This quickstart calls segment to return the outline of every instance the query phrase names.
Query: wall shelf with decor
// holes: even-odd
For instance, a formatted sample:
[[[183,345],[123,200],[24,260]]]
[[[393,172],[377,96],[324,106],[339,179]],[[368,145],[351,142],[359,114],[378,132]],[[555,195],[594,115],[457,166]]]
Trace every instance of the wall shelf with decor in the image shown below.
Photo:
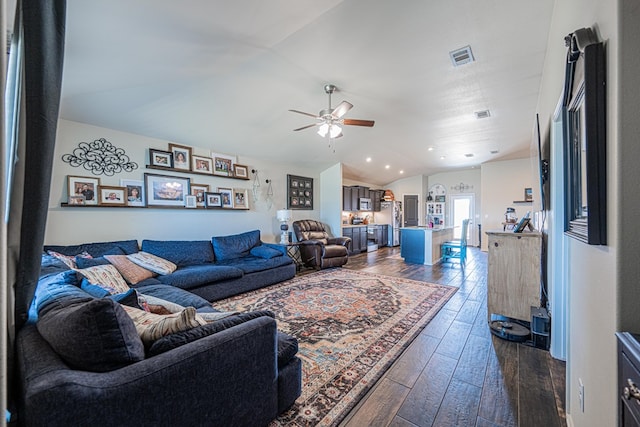
[[[227,211],[247,211],[251,208],[233,208],[211,207],[201,207],[189,208],[182,206],[138,206],[116,205],[83,205],[64,203],[60,203],[61,208],[122,208],[145,209],[171,209],[194,210],[204,210]]]
[[[534,202],[531,200],[515,200],[511,203],[516,204],[531,204]]]
[[[192,174],[213,177],[224,178],[247,181],[251,179],[248,176],[246,177],[230,176],[214,174],[210,173],[191,170],[186,170],[174,168],[158,166],[150,165],[146,165],[147,170],[148,169],[160,170],[164,171],[175,172],[185,174]]]

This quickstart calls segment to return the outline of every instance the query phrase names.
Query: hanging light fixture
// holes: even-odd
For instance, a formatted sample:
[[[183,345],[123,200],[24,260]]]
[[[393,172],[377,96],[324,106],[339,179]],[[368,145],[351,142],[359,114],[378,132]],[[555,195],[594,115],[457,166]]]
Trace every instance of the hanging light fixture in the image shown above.
[[[339,125],[332,123],[323,123],[319,128],[317,134],[325,138],[328,134],[331,139],[337,138],[342,136],[342,129]]]

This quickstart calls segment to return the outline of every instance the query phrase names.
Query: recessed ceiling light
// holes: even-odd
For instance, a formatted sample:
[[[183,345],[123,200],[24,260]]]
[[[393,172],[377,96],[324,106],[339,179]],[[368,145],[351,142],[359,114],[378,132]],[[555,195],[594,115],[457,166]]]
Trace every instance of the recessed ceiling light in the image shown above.
[[[402,170],[399,171],[400,174],[404,174],[404,171]]]
[[[428,151],[432,151],[435,149],[432,147],[428,147]]]
[[[444,156],[441,156],[440,159],[443,160],[447,157]]]
[[[371,162],[372,160],[372,158],[371,157],[367,157],[366,160],[366,162]]]
[[[385,169],[389,169],[390,167],[390,165],[385,165]]]

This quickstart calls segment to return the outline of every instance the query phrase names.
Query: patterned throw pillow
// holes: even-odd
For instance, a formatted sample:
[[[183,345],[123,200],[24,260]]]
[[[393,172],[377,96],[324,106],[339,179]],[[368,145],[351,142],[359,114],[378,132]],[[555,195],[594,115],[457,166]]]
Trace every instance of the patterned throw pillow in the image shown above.
[[[113,265],[101,265],[79,270],[77,271],[87,278],[90,283],[101,287],[106,290],[111,294],[119,294],[127,292],[130,288],[117,270]]]
[[[127,258],[139,266],[161,275],[169,275],[177,269],[177,265],[169,261],[146,252],[141,251],[133,254],[127,255]]]
[[[167,315],[159,315],[142,310],[127,306],[122,306],[133,321],[137,331],[141,339],[146,346],[150,345],[156,340],[164,336],[184,331],[207,323],[203,321],[196,315],[196,309],[193,307],[188,307],[178,313]]]
[[[126,255],[105,255],[104,258],[108,260],[111,264],[115,266],[124,279],[130,284],[136,284],[142,281],[150,278],[154,276],[154,272],[153,272],[138,265],[129,260]]]
[[[74,256],[68,256],[58,252],[52,250],[48,250],[47,253],[65,263],[68,267],[72,269],[76,269],[77,267],[75,260],[76,256],[83,258],[92,258],[92,256],[86,251]]]

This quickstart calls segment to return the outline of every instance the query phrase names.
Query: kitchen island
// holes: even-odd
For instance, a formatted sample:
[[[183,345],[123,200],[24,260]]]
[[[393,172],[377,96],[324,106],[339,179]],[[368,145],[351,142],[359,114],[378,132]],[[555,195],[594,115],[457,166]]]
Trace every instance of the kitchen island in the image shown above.
[[[405,262],[429,265],[437,264],[441,259],[441,244],[445,242],[453,239],[453,227],[433,228],[417,226],[419,227],[404,227],[400,229],[401,237],[401,256],[404,258]]]

